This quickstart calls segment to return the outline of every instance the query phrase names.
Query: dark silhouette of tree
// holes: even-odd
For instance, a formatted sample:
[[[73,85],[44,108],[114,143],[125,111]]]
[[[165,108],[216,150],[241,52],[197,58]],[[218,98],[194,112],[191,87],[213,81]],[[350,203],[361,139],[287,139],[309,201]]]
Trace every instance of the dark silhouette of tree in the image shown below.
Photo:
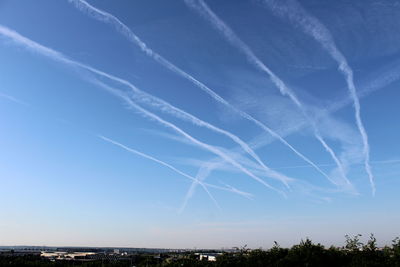
[[[361,234],[358,234],[353,237],[354,238],[349,237],[351,236],[345,235],[346,241],[345,249],[349,250],[350,251],[355,252],[361,250],[363,243],[361,242],[360,241]]]

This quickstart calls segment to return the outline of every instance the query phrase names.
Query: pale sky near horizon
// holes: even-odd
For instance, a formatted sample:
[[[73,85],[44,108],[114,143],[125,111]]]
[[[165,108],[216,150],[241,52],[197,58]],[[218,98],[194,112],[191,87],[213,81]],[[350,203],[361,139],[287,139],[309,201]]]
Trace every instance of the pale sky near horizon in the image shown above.
[[[376,0],[300,0],[296,1],[250,0],[183,0],[171,1],[151,0],[117,1],[95,0],[36,1],[0,0],[0,204],[0,245],[108,246],[190,248],[215,248],[241,246],[269,248],[275,240],[283,246],[290,246],[307,237],[326,245],[343,245],[346,235],[375,233],[379,245],[389,244],[399,235],[400,137],[399,113],[400,83],[400,2]]]

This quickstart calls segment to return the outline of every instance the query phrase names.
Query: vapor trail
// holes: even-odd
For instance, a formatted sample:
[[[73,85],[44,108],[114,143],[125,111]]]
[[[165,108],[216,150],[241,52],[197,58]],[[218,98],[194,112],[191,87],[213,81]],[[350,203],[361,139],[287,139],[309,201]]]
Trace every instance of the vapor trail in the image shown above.
[[[137,36],[132,32],[130,28],[113,15],[97,8],[90,4],[85,0],[68,0],[72,3],[80,10],[87,13],[94,18],[103,22],[110,24],[115,27],[116,30],[124,36],[131,42],[136,45],[147,55],[166,68],[189,81],[213,98],[214,100],[227,107],[242,117],[254,123],[259,127],[277,139],[291,150],[298,156],[313,167],[325,177],[332,182],[329,176],[324,172],[314,163],[291,145],[277,133],[273,130],[247,113],[237,108],[228,102],[207,86],[166,59],[152,50]]]
[[[7,94],[3,93],[0,92],[0,98],[4,98],[15,103],[26,106],[30,106],[28,104],[21,100],[17,98]]]
[[[196,176],[196,179],[202,182],[208,177],[211,172],[216,166],[220,164],[220,162],[204,162],[204,164],[200,167]],[[195,191],[195,189],[198,183],[192,182],[192,183],[187,192],[182,205],[181,210],[182,211],[184,210],[189,200],[193,195]],[[236,191],[237,189],[227,184],[223,184],[232,191]],[[249,195],[247,198],[251,200],[252,199]],[[305,166],[310,167],[309,165],[305,165]]]
[[[109,138],[100,135],[97,136],[102,139],[127,151],[160,164],[187,178],[191,180],[196,184],[200,184],[218,208],[220,208],[219,204],[217,202],[210,192],[209,191],[206,186],[218,189],[232,192],[233,191],[228,188],[226,188],[204,183],[198,179],[191,176],[177,169],[171,165],[165,162],[155,158],[149,155],[136,150],[126,146],[120,143]],[[247,195],[247,193],[241,192],[241,194],[246,195]]]
[[[218,156],[227,162],[231,164],[253,179],[260,183],[266,187],[279,193],[286,196],[284,192],[277,189],[273,187],[263,180],[249,171],[248,169],[244,167],[233,158],[216,147],[202,142],[190,135],[174,124],[165,120],[153,113],[143,108],[137,104],[130,98],[122,94],[121,91],[115,89],[97,80],[95,80],[92,82],[121,98],[131,107],[135,109],[146,118],[153,120],[159,123],[165,127],[170,129],[174,131],[188,140],[195,145],[214,154]],[[272,170],[271,170],[268,176],[275,178],[279,180],[291,180],[291,178],[285,176]]]
[[[62,54],[56,51],[40,45],[24,37],[13,31],[3,27],[0,27],[0,33],[20,42],[52,58],[65,63],[75,65],[101,76],[120,83],[128,87],[138,96],[135,99],[159,108],[164,111],[174,115],[179,118],[187,120],[196,125],[205,127],[216,132],[224,135],[228,137],[239,145],[263,167],[268,175],[273,171],[265,165],[252,148],[247,144],[234,134],[203,121],[192,115],[172,105],[161,99],[151,95],[141,90],[129,82],[125,80],[99,70],[68,58]],[[289,179],[283,179],[283,175],[281,180],[287,187]],[[273,178],[278,176],[272,175]]]
[[[241,170],[241,171],[268,188],[278,192],[283,195],[285,195],[283,192],[273,187],[260,178],[256,176],[231,157],[217,148],[202,142],[193,137],[175,125],[162,119],[153,113],[150,112],[135,103],[131,99],[126,96],[121,94],[121,92],[99,81],[98,79],[86,77],[87,79],[114,94],[124,99],[129,105],[137,110],[146,117],[155,120],[164,126],[173,130],[187,139],[197,146],[217,155],[234,166]],[[49,57],[53,59],[70,65],[75,67],[79,67],[94,73],[122,83],[127,83],[124,80],[98,70],[89,66],[70,59],[65,56],[61,53],[37,43],[27,38],[12,30],[0,25],[0,34],[9,38],[18,44],[26,47],[30,50]],[[292,179],[272,170],[270,172],[270,177],[283,181]]]
[[[344,167],[335,153],[325,141],[319,132],[316,125],[308,115],[303,105],[292,90],[286,86],[286,84],[262,62],[254,53],[249,46],[242,41],[229,26],[218,17],[207,5],[203,0],[185,0],[185,3],[201,15],[227,39],[229,43],[242,52],[246,57],[248,61],[261,71],[269,75],[271,80],[280,91],[281,95],[288,96],[291,100],[299,109],[311,125],[315,136],[325,149],[330,155],[337,165],[341,174],[347,183],[350,184],[350,181],[347,179]],[[324,173],[326,178],[333,183],[337,184]],[[321,172],[320,168],[315,164],[312,166]]]
[[[18,44],[24,46],[29,50],[51,58],[52,59],[75,67],[76,66],[90,71],[97,74],[120,82],[124,82],[124,80],[120,79],[108,74],[81,63],[72,60],[68,58],[61,53],[54,50],[46,47],[35,42],[21,35],[16,32],[5,27],[0,24],[0,34],[9,38]],[[206,184],[207,186],[239,194],[248,198],[250,194],[240,191],[236,189],[229,188],[229,189],[209,184]],[[133,153],[135,153],[150,159],[159,163],[162,163],[154,158],[137,151]],[[164,163],[164,165],[185,176],[187,175],[184,174],[170,165]],[[97,79],[93,79],[87,78],[93,81],[97,81]],[[106,140],[105,136],[100,138]],[[112,141],[111,139],[107,139],[107,141]],[[117,144],[115,140],[113,144]],[[192,180],[195,178],[191,177],[190,179]],[[119,146],[123,146],[120,143]],[[130,152],[133,152],[132,148]],[[211,196],[212,200],[214,198]],[[215,198],[213,201],[215,202]]]
[[[189,200],[193,195],[197,184],[197,182],[193,181],[188,190],[186,194],[180,209],[180,212],[182,212],[185,208]],[[204,166],[200,168],[195,178],[197,180],[195,181],[203,182],[204,179],[208,176],[210,172],[210,168],[207,167],[209,166]],[[206,164],[209,165],[210,163]]]
[[[141,91],[139,92],[140,96],[138,100],[146,103],[150,105],[155,106],[168,113],[172,114],[177,117],[184,120],[188,121],[198,126],[204,127],[213,131],[221,134],[229,138],[237,144],[257,162],[265,171],[267,175],[270,175],[271,169],[263,163],[263,162],[253,149],[246,143],[237,136],[228,131],[222,129],[200,119],[168,103],[163,100],[153,96]],[[288,180],[281,181],[288,187]]]
[[[359,97],[366,97],[370,94],[378,90],[380,90],[399,80],[400,78],[400,65],[398,61],[395,65],[391,64],[389,67],[385,67],[384,74],[380,74],[375,78],[364,81],[364,86],[362,86],[359,92]],[[353,102],[350,96],[346,96],[346,97],[339,101],[334,102],[329,106],[326,109],[328,113],[333,113],[350,104]],[[375,164],[396,163],[400,162],[400,160],[396,159],[395,160],[377,161],[371,161],[371,164]],[[293,128],[297,131],[307,126],[303,123],[302,123]],[[257,143],[250,146],[257,148],[264,146],[268,143]],[[285,131],[282,135],[286,136],[292,134],[293,130]],[[332,166],[332,164],[317,164],[321,167],[328,166]],[[318,114],[317,117],[325,116],[325,114]],[[281,168],[273,168],[276,169],[284,169],[285,167]],[[304,165],[304,167],[311,167],[308,165]],[[361,164],[364,165],[364,163]]]
[[[299,25],[304,32],[316,40],[329,54],[339,65],[339,70],[341,71],[345,78],[351,99],[352,99],[355,111],[355,120],[363,142],[364,165],[369,178],[373,194],[376,192],[372,170],[370,164],[370,150],[367,133],[362,122],[361,116],[360,103],[354,83],[353,72],[346,59],[337,47],[333,38],[330,32],[317,18],[313,16],[301,6],[301,4],[294,0],[286,1],[285,4],[281,4],[281,2],[272,0],[263,0],[276,14],[282,17],[288,17],[291,21],[297,25]]]
[[[387,164],[393,164],[400,163],[400,160],[396,159],[391,159],[393,160],[387,160],[373,161],[369,162],[374,165]],[[307,165],[295,165],[293,166],[289,166],[274,168],[277,169],[291,169],[304,168],[308,168],[311,166]],[[317,164],[320,166],[335,166],[332,164]],[[351,164],[354,165],[362,165],[360,164]]]

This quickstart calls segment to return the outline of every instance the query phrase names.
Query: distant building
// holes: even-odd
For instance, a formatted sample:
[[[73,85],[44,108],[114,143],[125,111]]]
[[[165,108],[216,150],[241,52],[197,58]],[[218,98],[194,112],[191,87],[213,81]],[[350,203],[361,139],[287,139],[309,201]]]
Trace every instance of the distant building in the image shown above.
[[[71,253],[58,251],[56,252],[45,252],[45,251],[41,253],[41,256],[47,258],[51,260],[79,260],[86,259],[91,256],[95,255],[97,253],[89,252],[73,252]]]
[[[218,256],[222,254],[220,253],[197,253],[195,254],[199,256],[199,260],[201,261],[203,260],[210,261],[216,261],[217,257]]]

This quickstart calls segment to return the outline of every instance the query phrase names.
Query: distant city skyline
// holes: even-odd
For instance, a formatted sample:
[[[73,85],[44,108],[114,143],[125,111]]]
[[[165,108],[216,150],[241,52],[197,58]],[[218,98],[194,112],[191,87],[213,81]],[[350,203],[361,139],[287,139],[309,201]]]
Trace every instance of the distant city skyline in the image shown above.
[[[0,151],[0,201],[4,204],[0,221],[0,246],[20,245],[185,248],[269,247],[276,241],[284,246],[295,244],[306,237],[326,245],[343,245],[346,235],[362,234],[365,239],[373,232],[382,246],[399,235],[398,189],[400,184],[399,122],[400,40],[396,30],[400,24],[400,2],[359,1],[273,0],[235,1],[185,0],[169,2],[149,0],[111,2],[100,0],[37,1],[33,2],[4,0],[0,5],[0,106],[1,112]]]

